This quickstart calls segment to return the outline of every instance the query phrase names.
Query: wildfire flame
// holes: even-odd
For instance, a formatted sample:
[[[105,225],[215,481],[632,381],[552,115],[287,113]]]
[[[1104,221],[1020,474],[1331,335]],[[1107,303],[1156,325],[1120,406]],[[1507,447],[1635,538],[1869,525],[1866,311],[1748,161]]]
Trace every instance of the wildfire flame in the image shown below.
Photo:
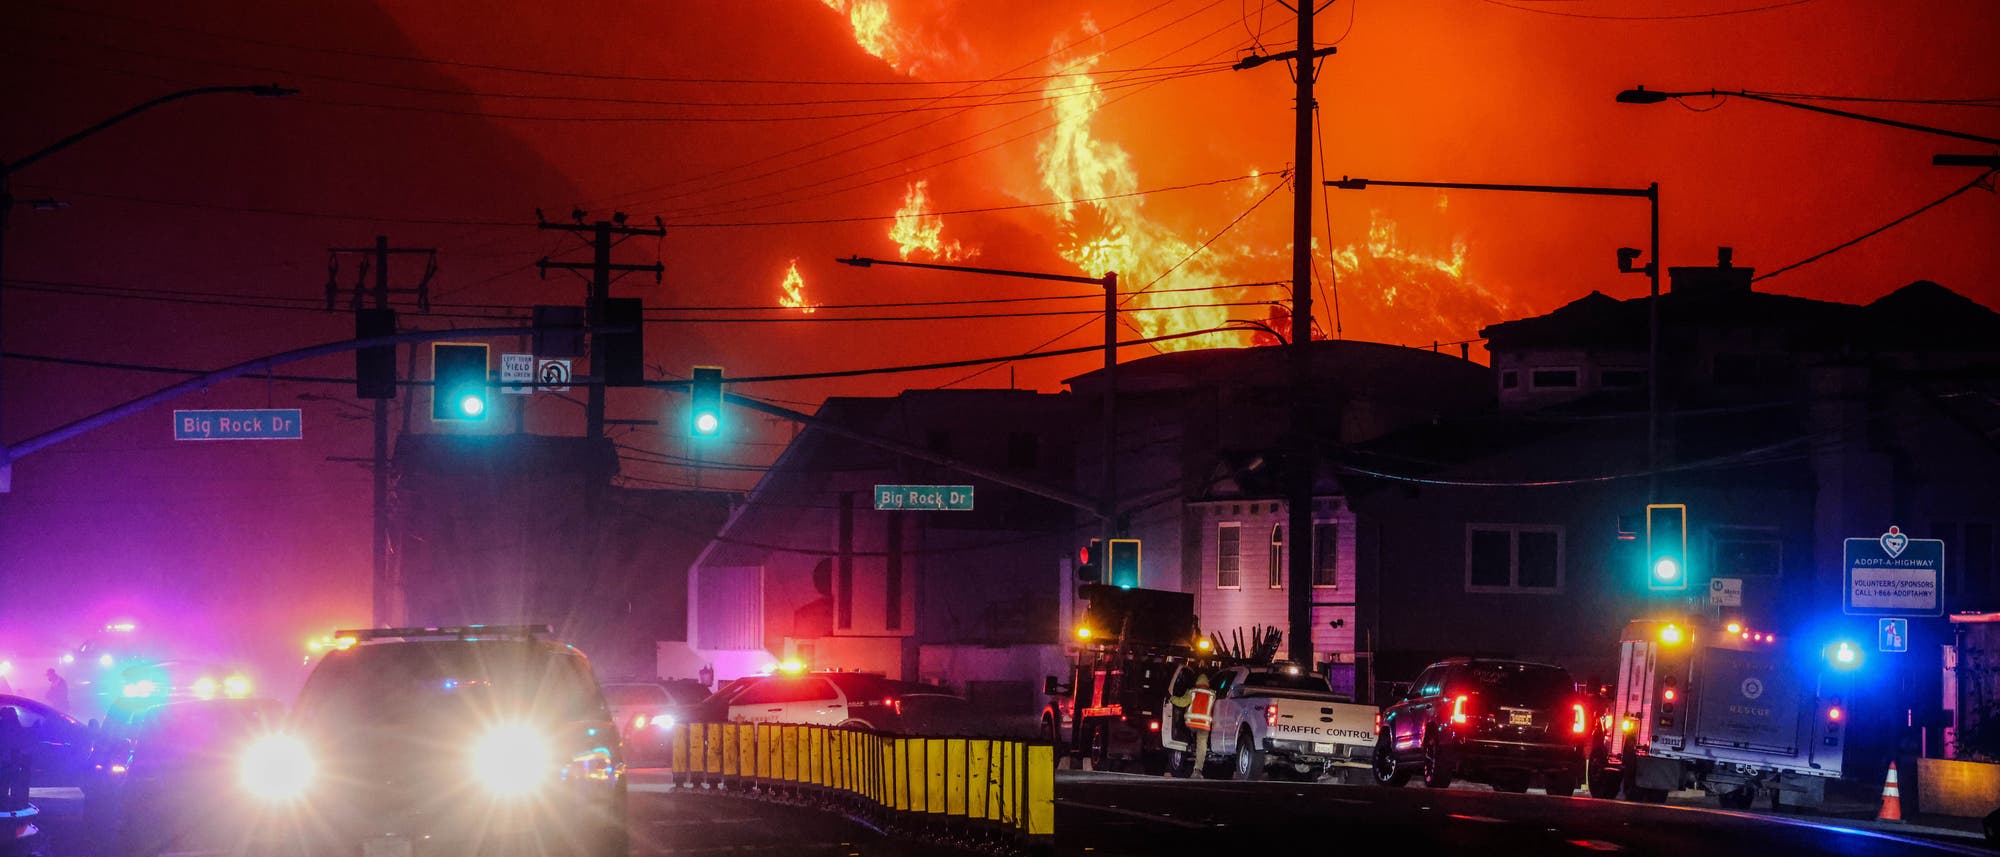
[[[805,283],[797,267],[797,259],[792,259],[782,282],[779,303],[783,307],[800,309],[802,313],[809,314],[816,311],[816,306],[807,301],[804,292]]]
[[[972,258],[978,254],[978,247],[966,248],[956,241],[944,242],[941,236],[943,227],[942,216],[925,214],[929,205],[926,180],[918,180],[908,186],[905,201],[888,233],[889,237],[898,244],[901,258],[908,261],[914,253],[927,253],[931,258],[949,262]]]
[[[892,21],[888,0],[823,0],[826,6],[838,13],[846,15],[853,30],[857,45],[900,73],[910,76],[919,76],[937,67],[947,66],[952,60],[951,53],[931,34],[914,28],[901,26]]]
[[[1469,247],[1462,238],[1452,240],[1447,254],[1435,255],[1405,246],[1399,237],[1396,223],[1371,210],[1367,241],[1334,249],[1324,257],[1333,267],[1345,292],[1344,316],[1347,323],[1368,332],[1368,339],[1420,346],[1436,339],[1439,330],[1471,333],[1494,319],[1507,318],[1510,307],[1506,297],[1467,277]]]
[[[1066,234],[1057,252],[1091,275],[1116,271],[1131,292],[1152,282],[1154,289],[1130,298],[1130,305],[1141,309],[1174,308],[1171,312],[1137,312],[1129,317],[1144,336],[1220,326],[1229,319],[1226,308],[1194,305],[1220,303],[1227,291],[1172,291],[1227,282],[1220,269],[1228,261],[1219,247],[1196,253],[1199,244],[1176,236],[1170,228],[1145,215],[1142,196],[1102,199],[1139,190],[1138,178],[1129,153],[1115,143],[1094,138],[1091,123],[1106,98],[1090,72],[1102,59],[1099,53],[1081,59],[1058,59],[1052,66],[1052,77],[1045,85],[1043,100],[1057,121],[1036,151],[1043,187],[1064,204],[1054,210]],[[1177,350],[1242,344],[1242,335],[1219,333],[1158,343],[1161,349]],[[1095,30],[1086,20],[1086,32]]]

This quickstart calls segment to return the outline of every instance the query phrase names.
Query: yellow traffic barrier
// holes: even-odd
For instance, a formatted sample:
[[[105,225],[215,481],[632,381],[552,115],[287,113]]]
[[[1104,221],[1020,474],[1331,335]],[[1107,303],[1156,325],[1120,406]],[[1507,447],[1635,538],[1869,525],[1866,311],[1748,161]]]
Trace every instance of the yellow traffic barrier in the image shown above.
[[[722,764],[720,774],[727,780],[736,778],[739,773],[741,759],[738,738],[742,724],[729,723],[723,725]]]
[[[907,811],[909,807],[907,764],[905,758],[907,739],[901,738],[890,738],[885,741],[886,756],[884,760],[886,772],[893,797],[893,802],[890,808],[898,812]]]
[[[994,742],[989,739],[977,739],[968,742],[966,769],[967,773],[966,804],[968,818],[975,821],[983,821],[993,818],[988,809],[991,753]]]
[[[740,767],[739,774],[741,779],[754,781],[756,774],[756,724],[739,724],[737,738],[737,751]]]
[[[677,784],[686,784],[689,780],[688,764],[690,757],[688,751],[688,737],[690,732],[698,728],[698,724],[686,724],[674,730],[669,743],[668,765],[671,781]]]
[[[705,740],[705,758],[704,771],[710,782],[714,782],[716,777],[721,774],[723,762],[723,753],[724,729],[730,724],[712,723],[707,726]]]
[[[925,742],[921,739],[902,739],[904,743],[904,759],[908,766],[907,773],[909,780],[910,802],[908,808],[913,813],[924,813],[928,805],[927,796],[929,782],[926,770],[927,754],[925,748]]]
[[[927,800],[926,811],[931,814],[943,814],[945,810],[947,773],[946,766],[946,739],[938,738],[925,739],[927,761],[926,766],[929,779],[926,792]]]
[[[967,769],[967,741],[961,738],[953,738],[945,740],[945,813],[950,816],[966,816],[968,812],[967,801],[968,796]]]
[[[1005,825],[1012,827],[1018,823],[1017,766],[1020,742],[1010,741],[1003,744],[1003,756],[1000,768],[1001,777],[1000,788],[1000,809],[999,820]]]
[[[814,727],[810,729],[809,746],[810,758],[809,773],[805,780],[808,785],[825,786],[825,743],[826,733],[823,728]]]
[[[1027,818],[1026,832],[1031,842],[1053,837],[1054,831],[1054,818],[1053,801],[1054,767],[1053,746],[1046,744],[1027,745],[1026,797],[1025,814]]]

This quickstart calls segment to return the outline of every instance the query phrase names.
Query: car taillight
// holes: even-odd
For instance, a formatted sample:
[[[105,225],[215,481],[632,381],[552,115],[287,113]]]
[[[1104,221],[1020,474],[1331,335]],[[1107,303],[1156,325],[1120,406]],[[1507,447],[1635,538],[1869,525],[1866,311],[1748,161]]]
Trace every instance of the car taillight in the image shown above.
[[[1580,704],[1572,704],[1573,712],[1572,733],[1581,734],[1585,732],[1587,728],[1586,724],[1587,720],[1584,706]]]
[[[1375,713],[1374,720],[1375,730],[1379,732],[1383,724],[1383,715],[1379,710]]]
[[[1266,707],[1266,718],[1267,726],[1275,726],[1278,719],[1278,707],[1275,703]]]
[[[1151,732],[1159,732],[1161,727],[1160,721],[1155,720],[1149,722],[1149,728]]]
[[[1460,695],[1454,699],[1452,709],[1451,722],[1457,724],[1464,724],[1468,722],[1467,705],[1469,697],[1465,695]]]

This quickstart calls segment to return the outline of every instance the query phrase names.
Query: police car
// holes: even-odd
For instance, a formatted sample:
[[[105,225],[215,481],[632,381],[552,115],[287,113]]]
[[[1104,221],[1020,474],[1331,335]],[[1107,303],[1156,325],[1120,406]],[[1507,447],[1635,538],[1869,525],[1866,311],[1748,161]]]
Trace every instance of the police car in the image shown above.
[[[810,671],[780,668],[767,674],[743,677],[729,684],[691,711],[692,718],[711,721],[821,725],[913,734],[947,732],[964,723],[970,703],[940,687],[889,679],[878,673]]]
[[[312,852],[388,857],[504,851],[601,857],[626,854],[626,785],[616,728],[584,654],[550,638],[547,626],[474,626],[336,631],[337,638],[356,642],[334,647],[314,666],[285,729],[257,737],[239,759],[239,787],[262,808],[255,839],[274,845],[306,842]]]

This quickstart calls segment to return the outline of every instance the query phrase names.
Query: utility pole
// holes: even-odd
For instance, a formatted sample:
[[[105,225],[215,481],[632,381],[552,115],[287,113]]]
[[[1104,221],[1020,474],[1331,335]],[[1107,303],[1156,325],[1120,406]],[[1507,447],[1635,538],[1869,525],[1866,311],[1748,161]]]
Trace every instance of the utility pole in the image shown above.
[[[661,281],[665,266],[657,260],[649,265],[613,263],[611,253],[616,244],[635,236],[665,237],[664,225],[656,216],[654,228],[626,227],[627,214],[615,212],[612,219],[585,224],[583,211],[573,211],[574,224],[548,223],[537,209],[538,229],[564,231],[580,236],[588,234],[593,257],[590,263],[554,262],[545,257],[536,263],[544,278],[550,268],[576,272],[588,271],[586,303],[586,327],[593,329],[603,324],[605,307],[614,273],[649,272],[654,274],[656,284]],[[588,391],[586,435],[592,439],[603,438],[605,420],[605,388],[603,384],[592,384]],[[593,375],[602,376],[604,363],[604,341],[593,332],[590,338],[591,370]]]
[[[363,261],[354,283],[351,305],[357,320],[357,332],[370,297],[378,314],[390,311],[390,294],[416,294],[419,310],[429,310],[429,284],[436,270],[436,250],[432,248],[391,248],[386,236],[377,236],[372,248],[329,248],[327,292],[328,311],[334,310],[339,259],[345,255],[358,255]],[[373,413],[373,448],[372,616],[376,626],[395,626],[404,621],[403,591],[398,570],[392,570],[389,560],[389,404],[386,398],[375,398]],[[428,259],[424,276],[414,288],[392,289],[389,284],[389,261],[392,255],[420,255]],[[375,277],[372,289],[366,286],[371,263]],[[392,323],[388,334],[395,334]],[[393,345],[390,364],[393,369]]]
[[[1275,60],[1287,60],[1295,65],[1295,123],[1292,314],[1288,349],[1293,398],[1285,444],[1287,468],[1285,486],[1289,536],[1287,548],[1288,659],[1306,666],[1315,662],[1311,613],[1313,490],[1315,456],[1310,402],[1312,309],[1311,302],[1311,216],[1314,89],[1318,59],[1336,53],[1335,47],[1314,48],[1314,0],[1299,0],[1298,47],[1289,53],[1247,56],[1233,67],[1241,71]]]

